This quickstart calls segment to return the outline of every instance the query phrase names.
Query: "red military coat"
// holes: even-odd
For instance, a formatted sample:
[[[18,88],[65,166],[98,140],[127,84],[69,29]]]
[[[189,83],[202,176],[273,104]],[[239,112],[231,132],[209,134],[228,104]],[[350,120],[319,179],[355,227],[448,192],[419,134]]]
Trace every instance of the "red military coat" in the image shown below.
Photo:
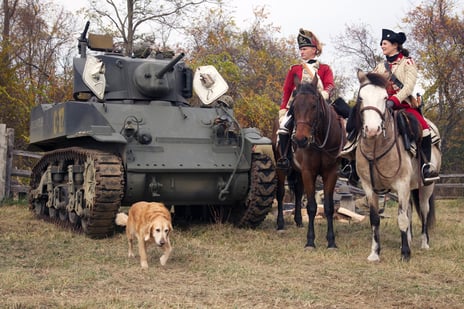
[[[287,105],[292,93],[295,89],[294,78],[295,73],[301,81],[302,77],[303,67],[300,63],[292,66],[288,72],[284,83],[283,90],[283,95],[280,107],[280,109],[286,109]],[[317,71],[318,75],[321,80],[324,90],[329,94],[334,88],[334,82],[333,73],[329,65],[320,63],[318,63],[319,67]]]

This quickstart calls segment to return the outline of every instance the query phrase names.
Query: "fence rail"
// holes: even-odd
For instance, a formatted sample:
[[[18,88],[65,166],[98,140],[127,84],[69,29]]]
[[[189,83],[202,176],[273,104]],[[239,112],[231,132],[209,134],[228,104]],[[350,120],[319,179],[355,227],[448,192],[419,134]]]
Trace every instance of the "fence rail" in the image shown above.
[[[436,199],[449,199],[464,198],[464,174],[440,174],[440,180],[436,183],[435,188],[434,194]]]

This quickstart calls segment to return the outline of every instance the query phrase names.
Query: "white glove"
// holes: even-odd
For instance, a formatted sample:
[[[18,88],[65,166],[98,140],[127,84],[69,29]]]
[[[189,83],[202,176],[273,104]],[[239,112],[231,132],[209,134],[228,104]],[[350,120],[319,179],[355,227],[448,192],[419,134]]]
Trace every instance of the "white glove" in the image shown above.
[[[329,93],[327,91],[323,90],[321,92],[322,97],[326,100],[330,99],[329,98]]]

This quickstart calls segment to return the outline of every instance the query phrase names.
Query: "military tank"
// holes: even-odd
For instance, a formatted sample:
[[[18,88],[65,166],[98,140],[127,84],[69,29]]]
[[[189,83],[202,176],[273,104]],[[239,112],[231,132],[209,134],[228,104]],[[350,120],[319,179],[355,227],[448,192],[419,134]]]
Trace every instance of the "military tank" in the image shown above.
[[[144,57],[128,57],[114,51],[112,37],[88,33],[89,22],[78,39],[79,56],[73,59],[74,80],[73,99],[65,102],[38,105],[31,112],[29,148],[44,154],[33,168],[30,182],[29,207],[39,217],[78,228],[91,238],[111,237],[115,229],[114,219],[120,208],[141,200],[162,202],[172,210],[174,220],[187,222],[208,217],[232,222],[239,227],[257,227],[271,210],[275,187],[275,169],[271,158],[256,149],[272,143],[255,128],[241,128],[234,116],[231,98],[225,94],[228,86],[214,67],[206,66],[198,68],[195,72],[182,61],[184,54],[170,57],[163,55]],[[194,106],[189,103],[195,92],[203,103]]]

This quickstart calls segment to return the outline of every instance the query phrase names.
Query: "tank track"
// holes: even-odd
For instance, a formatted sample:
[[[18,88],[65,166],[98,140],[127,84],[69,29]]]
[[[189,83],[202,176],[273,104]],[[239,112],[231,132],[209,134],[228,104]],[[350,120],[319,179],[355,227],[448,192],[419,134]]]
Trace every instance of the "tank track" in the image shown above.
[[[277,181],[274,164],[270,157],[268,155],[255,153],[252,156],[252,161],[250,173],[250,189],[246,200],[243,204],[240,212],[240,216],[237,217],[236,226],[243,228],[256,228],[262,223],[269,212],[271,211],[274,199]]]
[[[38,217],[48,219],[60,225],[66,225],[71,227],[75,230],[81,231],[91,238],[101,238],[113,235],[115,227],[114,219],[119,209],[124,192],[124,173],[121,158],[116,155],[96,150],[90,150],[77,147],[57,150],[46,153],[33,169],[31,177],[31,189],[29,197],[30,208]]]

